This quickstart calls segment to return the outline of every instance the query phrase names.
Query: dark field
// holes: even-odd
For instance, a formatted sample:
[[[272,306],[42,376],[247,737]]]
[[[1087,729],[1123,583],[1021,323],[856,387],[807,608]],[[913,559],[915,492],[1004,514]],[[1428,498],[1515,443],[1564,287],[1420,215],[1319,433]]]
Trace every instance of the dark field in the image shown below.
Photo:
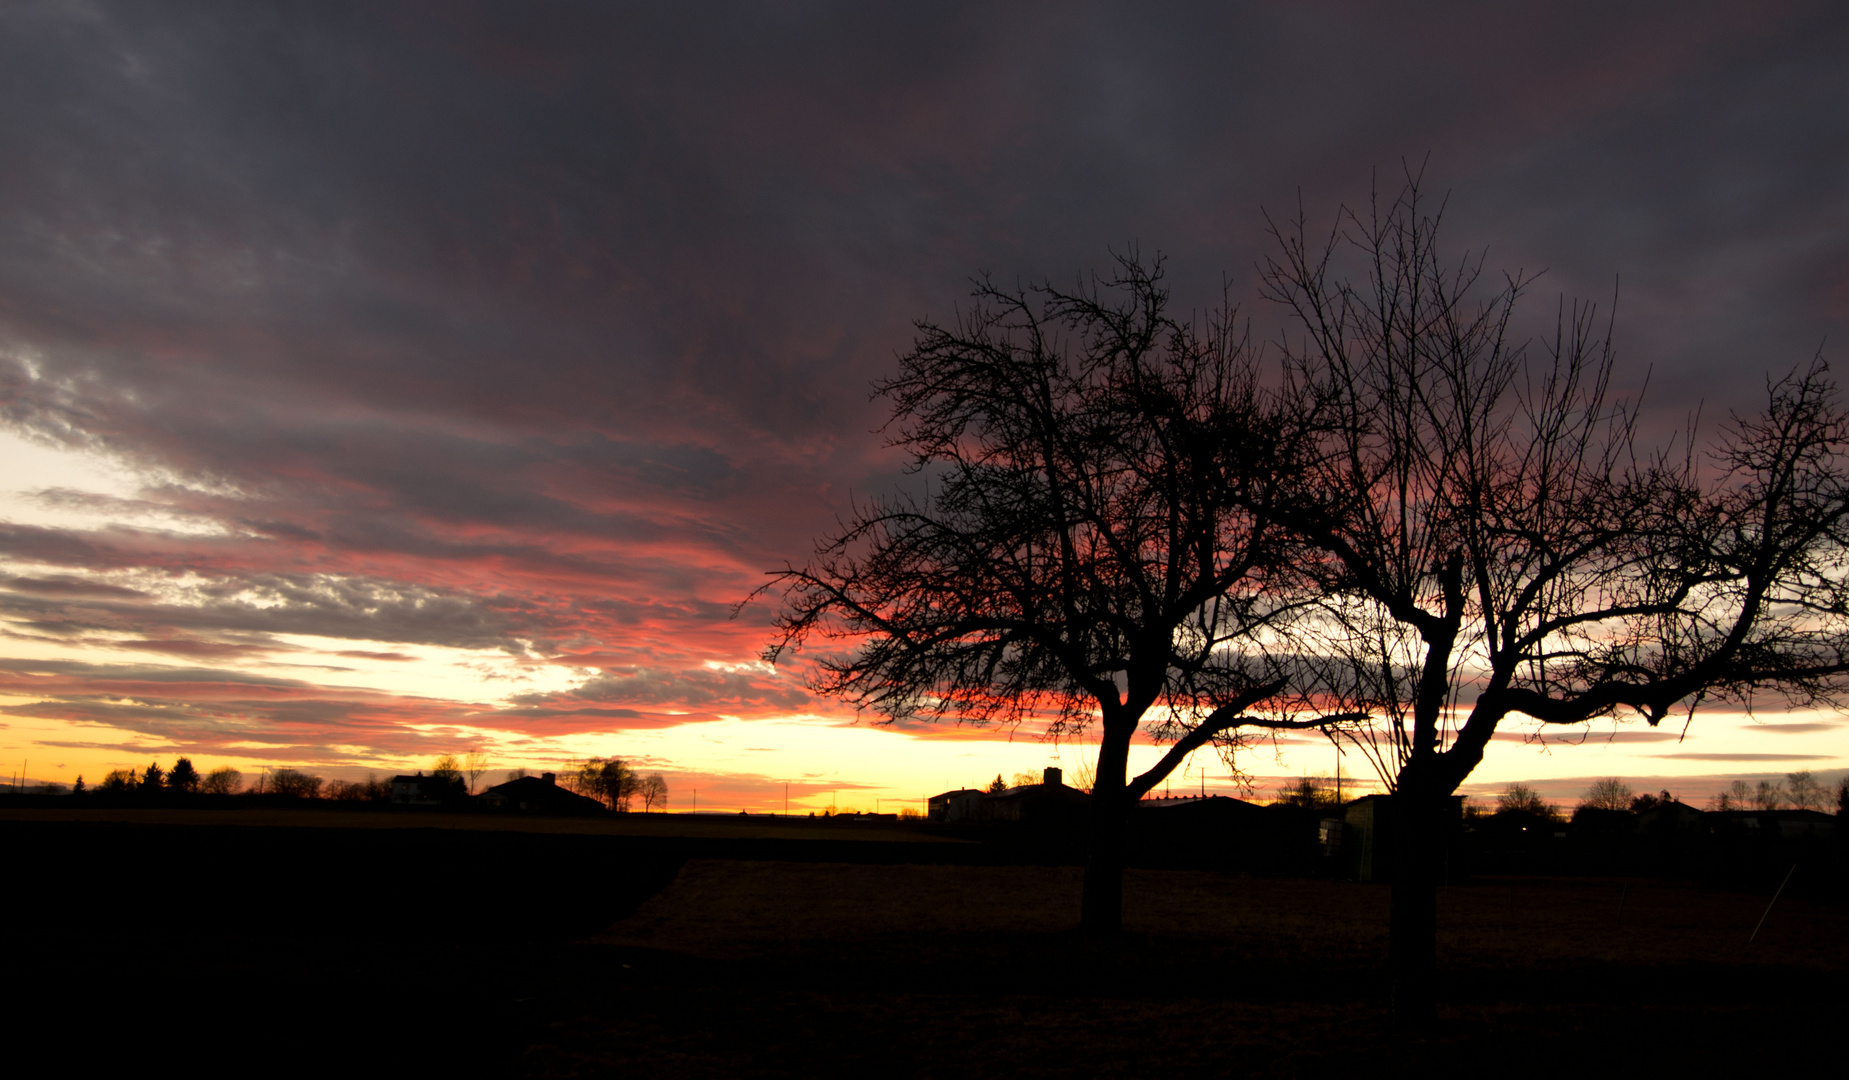
[[[1177,870],[1132,870],[1127,882],[1128,935],[1106,946],[1076,936],[1078,868],[999,863],[982,844],[915,843],[803,829],[743,836],[732,822],[683,821],[665,832],[435,828],[413,819],[187,825],[181,819],[47,821],[0,813],[7,869],[9,969],[28,993],[9,1018],[28,1043],[79,1071],[183,1059],[200,1071],[371,1073],[407,1067],[434,1075],[585,1076],[976,1076],[1436,1074],[1492,1070],[1499,1076],[1674,1073],[1693,1076],[1843,1069],[1849,910],[1827,895],[1790,890],[1748,946],[1775,882],[1730,888],[1643,879],[1479,879],[1443,892],[1440,1026],[1425,1040],[1396,1035],[1383,990],[1387,891],[1381,886]]]

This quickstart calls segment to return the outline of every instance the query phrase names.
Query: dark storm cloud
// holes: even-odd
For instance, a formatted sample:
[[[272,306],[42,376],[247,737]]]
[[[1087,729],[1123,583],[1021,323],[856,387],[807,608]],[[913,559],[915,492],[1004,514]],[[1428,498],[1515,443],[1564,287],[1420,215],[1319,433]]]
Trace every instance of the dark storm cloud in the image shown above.
[[[1129,243],[1166,251],[1182,308],[1248,295],[1266,208],[1319,213],[1365,194],[1370,170],[1425,159],[1434,190],[1452,189],[1452,240],[1491,248],[1491,264],[1551,269],[1534,293],[1544,314],[1559,289],[1603,300],[1623,274],[1620,343],[1670,417],[1707,397],[1712,417],[1849,323],[1849,21],[1838,5],[1586,5],[1517,11],[1467,4],[995,5],[365,3],[17,3],[0,16],[0,419],[40,440],[109,452],[143,477],[133,498],[103,497],[33,482],[45,507],[110,516],[107,529],[0,523],[0,555],[14,567],[0,606],[17,631],[223,660],[277,647],[281,633],[517,651],[532,647],[601,674],[559,700],[798,707],[794,692],[700,666],[754,655],[766,631],[763,606],[726,618],[768,567],[803,558],[849,500],[895,482],[867,387],[909,342],[913,317],[948,318],[973,272],[1067,281]],[[155,587],[160,577],[191,581],[183,601]]]

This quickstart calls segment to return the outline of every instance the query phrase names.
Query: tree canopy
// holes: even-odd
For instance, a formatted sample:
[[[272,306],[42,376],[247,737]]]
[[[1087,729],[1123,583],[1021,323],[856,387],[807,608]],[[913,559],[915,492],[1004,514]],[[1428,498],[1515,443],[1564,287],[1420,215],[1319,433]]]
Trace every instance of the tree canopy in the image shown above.
[[[1733,415],[1702,454],[1692,432],[1654,448],[1640,441],[1637,402],[1615,393],[1611,325],[1590,305],[1562,301],[1545,335],[1525,335],[1516,313],[1532,278],[1484,275],[1481,255],[1441,255],[1439,221],[1412,175],[1400,191],[1313,234],[1304,216],[1271,225],[1277,252],[1261,266],[1262,292],[1288,319],[1269,382],[1230,308],[1189,324],[1168,316],[1160,263],[1120,257],[1113,275],[1069,291],[978,283],[973,304],[949,327],[923,321],[897,375],[877,388],[893,405],[888,432],[912,456],[918,490],[862,502],[808,564],[775,573],[785,598],[769,660],[826,640],[842,647],[816,656],[811,686],[897,720],[1050,721],[1054,736],[1097,723],[1100,734],[1084,921],[1095,930],[1120,924],[1120,826],[1126,809],[1194,751],[1285,729],[1317,728],[1361,747],[1395,796],[1394,972],[1397,997],[1428,1003],[1445,806],[1508,719],[1545,726],[1634,718],[1654,726],[1707,702],[1836,704],[1849,671],[1849,423],[1822,358],[1769,382],[1763,412]],[[1143,725],[1169,746],[1154,768],[1128,776],[1129,741]]]
[[[1112,275],[1067,291],[1049,286],[1009,290],[980,279],[971,305],[948,327],[923,321],[897,375],[876,388],[893,406],[888,434],[912,456],[919,490],[863,502],[806,567],[788,567],[774,577],[785,593],[770,661],[824,638],[849,644],[814,661],[812,687],[899,721],[947,717],[980,724],[1046,719],[1055,737],[1099,725],[1099,757],[1092,789],[1093,815],[1102,830],[1087,879],[1087,925],[1113,928],[1119,923],[1120,853],[1107,834],[1133,803],[1202,746],[1237,747],[1247,728],[1312,727],[1325,719],[1294,713],[1283,650],[1253,647],[1305,601],[1295,541],[1255,509],[1253,467],[1273,460],[1255,356],[1229,309],[1197,324],[1170,317],[1161,264],[1124,256]],[[1128,776],[1129,743],[1146,719],[1169,748],[1153,768]]]

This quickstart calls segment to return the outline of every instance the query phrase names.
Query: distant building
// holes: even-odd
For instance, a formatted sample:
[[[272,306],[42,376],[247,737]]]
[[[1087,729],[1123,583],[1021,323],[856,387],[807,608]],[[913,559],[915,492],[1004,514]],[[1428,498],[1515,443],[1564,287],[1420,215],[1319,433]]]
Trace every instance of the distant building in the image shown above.
[[[1571,828],[1583,834],[1603,834],[1607,835],[1626,834],[1636,831],[1639,825],[1639,816],[1626,809],[1608,809],[1583,806],[1575,810],[1571,819]]]
[[[1056,766],[1044,769],[1041,783],[1022,785],[995,792],[967,788],[951,790],[929,798],[927,804],[929,820],[936,822],[1031,823],[1047,823],[1067,820],[1082,812],[1090,797],[1086,793],[1063,784],[1063,771]]]
[[[927,801],[928,820],[935,822],[959,822],[976,820],[979,802],[984,793],[980,789],[953,789],[931,797]]]
[[[390,782],[390,800],[393,804],[417,806],[443,806],[468,797],[467,792],[460,779],[447,779],[425,775],[420,772],[413,775],[394,776]]]
[[[1831,839],[1837,834],[1837,820],[1833,815],[1807,809],[1714,811],[1706,815],[1713,822],[1717,835],[1751,835],[1782,839]]]
[[[1148,797],[1136,802],[1135,809],[1139,814],[1151,814],[1149,821],[1166,825],[1225,824],[1240,824],[1257,821],[1264,816],[1264,808],[1257,804],[1223,795],[1189,795]]]
[[[1681,833],[1706,831],[1709,826],[1707,813],[1674,799],[1659,803],[1637,813],[1637,827],[1641,832],[1654,833],[1674,832]]]
[[[577,794],[557,785],[555,773],[544,773],[539,776],[523,777],[490,787],[479,798],[485,805],[499,809],[536,813],[563,814],[592,814],[605,812],[605,806],[597,800]]]
[[[1062,769],[1048,766],[1043,772],[1041,784],[1012,787],[1000,792],[983,794],[977,805],[978,820],[990,822],[1046,824],[1074,819],[1083,813],[1090,799],[1086,793],[1064,785]]]

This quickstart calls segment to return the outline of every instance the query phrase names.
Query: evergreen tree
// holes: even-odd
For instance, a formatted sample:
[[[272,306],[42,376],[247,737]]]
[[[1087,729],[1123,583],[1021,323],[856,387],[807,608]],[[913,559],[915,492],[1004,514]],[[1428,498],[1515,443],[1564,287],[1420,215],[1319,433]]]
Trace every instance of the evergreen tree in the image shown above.
[[[196,792],[199,787],[201,778],[189,758],[181,757],[175,761],[167,777],[166,784],[169,790],[189,794]]]

